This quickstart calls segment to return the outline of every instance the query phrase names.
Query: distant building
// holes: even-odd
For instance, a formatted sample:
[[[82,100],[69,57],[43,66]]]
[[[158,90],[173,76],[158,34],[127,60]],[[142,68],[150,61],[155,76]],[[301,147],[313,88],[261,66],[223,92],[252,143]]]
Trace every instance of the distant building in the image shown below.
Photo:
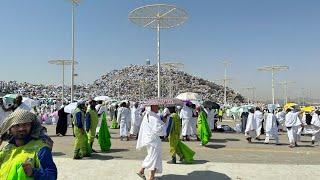
[[[150,66],[149,65],[151,64],[150,59],[147,59],[146,61],[146,65]]]

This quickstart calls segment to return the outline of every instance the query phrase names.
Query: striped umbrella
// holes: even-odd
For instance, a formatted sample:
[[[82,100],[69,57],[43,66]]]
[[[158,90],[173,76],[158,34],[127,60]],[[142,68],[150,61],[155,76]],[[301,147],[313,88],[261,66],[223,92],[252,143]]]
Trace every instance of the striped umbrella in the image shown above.
[[[146,102],[143,104],[147,106],[154,105],[183,105],[183,101],[175,98],[154,98],[156,99],[151,99],[146,101]]]

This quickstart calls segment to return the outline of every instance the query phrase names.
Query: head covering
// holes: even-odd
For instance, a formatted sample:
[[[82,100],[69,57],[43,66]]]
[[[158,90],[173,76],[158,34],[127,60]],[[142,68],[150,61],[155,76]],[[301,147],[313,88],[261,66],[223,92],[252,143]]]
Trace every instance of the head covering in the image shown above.
[[[12,113],[6,118],[1,126],[1,131],[0,133],[1,135],[5,133],[13,126],[19,124],[27,123],[32,122],[36,122],[37,120],[37,119],[36,115],[28,111],[22,109],[18,109]]]
[[[168,108],[165,108],[163,112],[163,116],[166,117],[164,116],[170,115],[170,112]]]

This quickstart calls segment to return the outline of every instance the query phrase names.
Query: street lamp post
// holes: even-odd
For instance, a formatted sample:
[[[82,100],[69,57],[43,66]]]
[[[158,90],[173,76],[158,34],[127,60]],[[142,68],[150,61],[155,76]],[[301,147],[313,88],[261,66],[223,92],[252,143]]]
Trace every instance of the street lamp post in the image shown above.
[[[160,69],[161,71],[160,64],[161,66],[160,59],[160,29],[166,29],[175,27],[181,25],[187,20],[188,16],[187,17],[187,12],[177,7],[172,5],[160,4],[154,4],[152,5],[148,5],[140,7],[135,9],[129,13],[129,19],[134,23],[140,26],[147,28],[156,29],[157,33],[157,67],[158,73],[157,77],[158,93],[158,98],[162,97],[161,96],[161,74]]]
[[[75,101],[74,100],[74,77],[75,61],[75,17],[74,19],[75,11],[75,6],[80,4],[80,0],[70,0],[72,4],[72,60],[71,77],[71,102]]]
[[[220,63],[224,64],[224,80],[223,78],[224,84],[224,105],[228,104],[227,103],[227,91],[226,93],[227,82],[228,78],[227,80],[227,68],[230,64],[231,66],[231,62],[227,61],[221,61]]]
[[[271,71],[272,77],[272,103],[275,104],[275,96],[274,85],[274,81],[275,77],[274,79],[275,72],[280,71],[288,70],[289,68],[288,66],[284,65],[273,65],[269,66],[265,66],[257,69],[260,71]]]
[[[62,66],[62,103],[64,103],[64,80],[65,82],[64,78],[64,74],[65,68],[66,65],[70,65],[72,64],[72,60],[65,60],[60,59],[56,60],[51,60],[47,62],[50,64],[52,64]],[[74,63],[77,64],[77,62]]]

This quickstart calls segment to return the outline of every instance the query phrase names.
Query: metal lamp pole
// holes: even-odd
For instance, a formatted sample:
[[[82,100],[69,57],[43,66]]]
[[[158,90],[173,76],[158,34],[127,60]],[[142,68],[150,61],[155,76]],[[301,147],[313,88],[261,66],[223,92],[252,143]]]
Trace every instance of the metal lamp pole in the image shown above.
[[[50,64],[58,65],[62,66],[62,104],[64,101],[64,91],[65,93],[64,88],[65,80],[64,76],[65,68],[66,65],[70,65],[72,64],[72,60],[65,60],[59,59],[57,60],[51,60],[47,62]],[[76,64],[77,64],[77,62],[73,62]]]
[[[72,4],[72,60],[71,77],[71,102],[75,101],[74,100],[74,77],[75,61],[75,17],[74,19],[75,11],[75,6],[79,4],[80,0],[70,0]]]
[[[160,68],[161,70],[160,65],[160,22],[161,21],[157,20],[158,25],[157,26],[157,54],[158,70],[158,98],[162,97],[161,96],[161,89],[160,82],[161,81],[160,77],[161,79],[160,74]],[[159,16],[159,15],[160,14],[156,15]]]
[[[288,66],[284,65],[273,65],[269,66],[265,66],[257,69],[260,71],[271,71],[272,77],[272,103],[275,104],[275,98],[274,83],[274,78],[275,72],[284,70],[288,70],[289,68]]]
[[[166,29],[175,27],[180,25],[184,23],[187,19],[187,13],[183,10],[172,5],[160,4],[155,4],[153,5],[148,5],[140,7],[135,9],[129,13],[129,20],[138,25],[147,28],[156,29],[157,33],[157,65],[158,73],[157,77],[158,83],[157,81],[158,89],[158,98],[162,97],[161,96],[161,76],[160,71],[161,69],[160,64],[161,66],[160,59],[160,29],[162,28],[166,28]]]
[[[227,67],[232,63],[228,61],[221,61],[222,64],[224,64],[224,69],[225,67],[224,72],[224,105],[228,104],[227,103],[227,90],[226,92],[227,84]]]

